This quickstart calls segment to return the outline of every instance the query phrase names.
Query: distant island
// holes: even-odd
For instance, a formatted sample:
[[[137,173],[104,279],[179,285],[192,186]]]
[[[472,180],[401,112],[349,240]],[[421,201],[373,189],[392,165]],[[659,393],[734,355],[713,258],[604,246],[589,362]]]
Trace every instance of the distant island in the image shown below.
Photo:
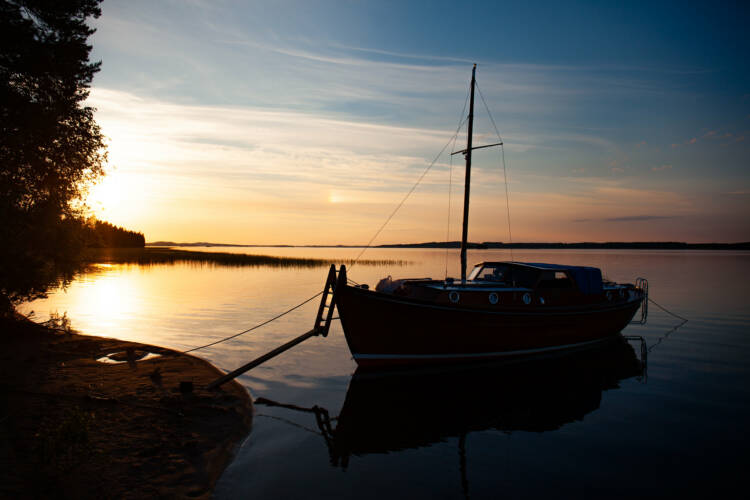
[[[732,243],[697,243],[675,242],[588,242],[566,243],[558,242],[536,243],[471,242],[467,245],[471,249],[618,249],[663,250],[750,250],[750,242]],[[182,243],[167,241],[146,242],[146,246],[214,247],[236,247],[247,248],[262,247],[281,248],[285,247],[308,248],[362,248],[363,245],[299,245],[279,244],[273,245],[233,244],[200,242]],[[385,244],[373,246],[373,248],[435,248],[439,249],[452,248],[460,248],[460,241],[453,241],[449,242],[436,242]]]

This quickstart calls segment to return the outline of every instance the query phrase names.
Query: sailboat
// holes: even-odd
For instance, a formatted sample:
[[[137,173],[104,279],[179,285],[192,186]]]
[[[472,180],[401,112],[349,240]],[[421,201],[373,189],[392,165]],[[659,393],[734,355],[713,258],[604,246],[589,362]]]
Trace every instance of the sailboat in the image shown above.
[[[374,290],[365,285],[349,284],[345,265],[329,273],[330,286],[349,349],[359,366],[408,365],[432,363],[451,363],[544,354],[562,350],[585,348],[613,338],[629,323],[647,298],[647,280],[639,278],[635,284],[604,281],[600,269],[593,267],[509,261],[478,263],[467,276],[467,248],[472,150],[488,146],[473,147],[474,92],[476,85],[476,64],[471,79],[467,147],[462,152],[466,160],[462,235],[460,255],[461,279],[383,279]]]

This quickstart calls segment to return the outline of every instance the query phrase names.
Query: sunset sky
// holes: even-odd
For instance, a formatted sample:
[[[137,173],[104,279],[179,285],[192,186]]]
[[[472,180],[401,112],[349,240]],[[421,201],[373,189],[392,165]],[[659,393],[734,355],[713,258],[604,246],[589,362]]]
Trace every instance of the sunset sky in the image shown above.
[[[747,3],[632,2],[602,7],[608,2],[558,2],[506,5],[500,2],[280,1],[268,2],[208,0],[127,1],[104,0],[102,17],[93,21],[92,58],[103,62],[88,99],[109,142],[109,174],[91,193],[87,201],[99,218],[145,233],[147,240],[198,241],[255,244],[366,244],[456,130],[467,95],[472,63],[478,63],[477,82],[504,140],[513,241],[650,241],[727,242],[750,241],[750,18]],[[444,154],[374,244],[446,240],[451,158]],[[503,170],[498,147],[475,152],[469,238],[473,241],[508,241]],[[459,239],[464,168],[461,155],[453,156],[450,239]],[[481,99],[476,99],[475,146],[497,141]]]

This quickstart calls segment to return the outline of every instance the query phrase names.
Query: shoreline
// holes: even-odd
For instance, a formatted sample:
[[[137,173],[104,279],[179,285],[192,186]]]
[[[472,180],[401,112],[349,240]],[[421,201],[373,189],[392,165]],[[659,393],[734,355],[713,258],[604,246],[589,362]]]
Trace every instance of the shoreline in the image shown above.
[[[303,268],[327,267],[333,264],[349,264],[355,262],[351,259],[331,259],[292,257],[238,253],[218,252],[208,252],[176,249],[169,247],[147,246],[143,247],[127,248],[91,248],[87,250],[84,260],[89,264],[107,263],[116,264],[135,264],[144,266],[151,265],[183,263],[189,263],[199,265],[212,265],[230,267],[256,267]],[[357,262],[362,265],[386,265],[390,264],[403,265],[405,261],[382,259],[378,260],[362,259]]]
[[[247,389],[233,380],[216,391],[208,391],[203,387],[223,373],[204,359],[156,346],[54,330],[19,317],[0,321],[0,459],[7,465],[0,473],[0,497],[122,498],[175,497],[209,498],[217,481],[252,428],[253,404]],[[156,354],[148,359],[136,360],[145,352]],[[117,352],[105,363],[96,359]]]
[[[720,243],[700,243],[670,242],[536,242],[505,243],[501,242],[468,242],[466,246],[470,249],[590,249],[623,250],[750,250],[750,242]],[[223,247],[248,248],[365,248],[365,245],[301,245],[279,244],[264,245],[250,244],[233,244],[200,242],[190,243],[178,243],[166,241],[146,242],[145,248],[196,247]],[[460,249],[461,241],[417,243],[397,243],[374,245],[370,247],[375,249],[404,248],[433,249]]]

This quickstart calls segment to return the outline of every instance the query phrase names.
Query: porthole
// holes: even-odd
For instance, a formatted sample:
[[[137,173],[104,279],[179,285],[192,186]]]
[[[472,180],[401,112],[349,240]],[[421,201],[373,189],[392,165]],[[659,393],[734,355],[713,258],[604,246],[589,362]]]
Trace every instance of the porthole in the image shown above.
[[[458,303],[460,298],[460,297],[459,293],[455,291],[451,291],[449,294],[449,300],[453,303]]]
[[[531,303],[531,297],[529,293],[524,293],[523,297],[522,297],[524,304],[528,305],[529,304]]]
[[[499,300],[498,294],[493,292],[489,294],[488,299],[491,304],[497,304]]]
[[[625,296],[625,290],[621,288],[619,290],[619,294],[620,298],[624,298]]]
[[[545,301],[543,297],[540,297],[539,300],[540,304],[544,305],[545,303]]]
[[[611,302],[613,297],[611,292],[609,291],[607,292],[606,293],[606,299]]]

